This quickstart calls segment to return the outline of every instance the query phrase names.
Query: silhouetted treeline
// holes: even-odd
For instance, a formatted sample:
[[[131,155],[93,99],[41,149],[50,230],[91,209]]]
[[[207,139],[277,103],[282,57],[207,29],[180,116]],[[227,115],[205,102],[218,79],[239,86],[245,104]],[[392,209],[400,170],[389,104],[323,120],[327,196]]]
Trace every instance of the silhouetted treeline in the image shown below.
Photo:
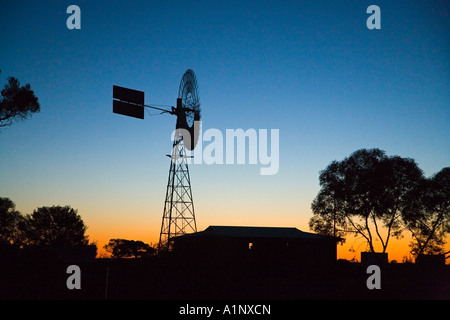
[[[141,241],[130,240],[122,239],[110,239],[109,243],[104,246],[105,250],[111,253],[112,258],[144,258],[154,256],[157,252],[156,246],[152,246]]]

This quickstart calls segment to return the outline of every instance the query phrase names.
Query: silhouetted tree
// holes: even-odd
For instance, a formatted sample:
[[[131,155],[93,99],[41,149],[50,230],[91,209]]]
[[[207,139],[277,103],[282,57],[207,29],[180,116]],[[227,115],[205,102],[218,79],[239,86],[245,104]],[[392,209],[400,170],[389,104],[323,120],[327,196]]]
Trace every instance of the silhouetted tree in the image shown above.
[[[124,239],[110,239],[109,243],[103,247],[107,250],[107,251],[111,253],[113,258],[140,258],[152,256],[156,253],[156,249],[149,245],[141,241],[128,240]]]
[[[311,229],[320,234],[332,235],[342,237],[349,233],[362,236],[366,240],[371,252],[375,252],[374,243],[375,239],[380,240],[382,247],[382,252],[385,252],[391,236],[399,238],[402,233],[402,214],[412,192],[423,179],[423,174],[413,159],[403,158],[397,156],[387,157],[384,151],[377,149],[360,149],[341,161],[333,161],[325,170],[321,171],[319,178],[321,189],[312,204],[313,216],[310,220],[309,225]],[[386,229],[382,232],[381,227]]]
[[[15,205],[13,201],[7,198],[0,197],[0,243],[7,244],[18,244],[20,241],[20,235],[19,224],[23,221],[23,217],[20,212],[15,209]]]
[[[418,186],[410,200],[409,204],[406,208],[403,219],[407,229],[411,231],[413,239],[411,245],[411,253],[416,256],[420,254],[436,254],[443,253],[444,249],[446,235],[450,232],[450,168],[448,167],[443,169],[432,177],[428,179],[424,179],[422,183]]]
[[[55,246],[69,246],[88,245],[88,236],[84,234],[87,228],[77,211],[69,206],[54,206],[50,207],[44,207],[38,208],[30,215],[25,216],[25,222],[23,227],[26,237],[26,244],[34,245]]]
[[[27,118],[32,114],[40,111],[40,105],[37,98],[31,89],[29,84],[21,86],[17,78],[9,77],[1,93],[0,106],[0,127],[10,126],[15,120],[19,119],[23,120]]]

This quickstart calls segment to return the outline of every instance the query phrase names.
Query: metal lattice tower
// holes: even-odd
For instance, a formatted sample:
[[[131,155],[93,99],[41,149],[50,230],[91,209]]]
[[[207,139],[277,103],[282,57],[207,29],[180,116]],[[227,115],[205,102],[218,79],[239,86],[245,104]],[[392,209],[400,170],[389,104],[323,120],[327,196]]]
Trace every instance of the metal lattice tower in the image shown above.
[[[175,136],[172,150],[170,167],[159,242],[159,250],[170,250],[170,241],[173,237],[197,231],[194,210],[187,159],[185,150],[192,151],[195,147],[198,139],[200,115],[200,104],[198,93],[197,79],[193,70],[188,69],[182,77],[179,88],[176,108],[167,109],[144,104],[144,92],[119,86],[113,85],[113,112],[127,116],[144,119],[144,107],[149,108],[173,115],[177,117]]]
[[[172,150],[170,167],[163,215],[159,243],[159,250],[170,250],[170,238],[192,232],[197,232],[194,209],[188,165],[182,136],[174,141]]]

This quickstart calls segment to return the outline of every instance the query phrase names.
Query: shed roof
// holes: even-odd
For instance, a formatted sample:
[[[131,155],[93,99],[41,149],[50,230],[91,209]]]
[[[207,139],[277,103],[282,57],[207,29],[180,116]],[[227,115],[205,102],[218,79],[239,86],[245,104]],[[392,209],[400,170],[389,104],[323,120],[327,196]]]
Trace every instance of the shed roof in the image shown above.
[[[203,231],[184,235],[172,238],[174,241],[181,238],[204,237],[222,237],[245,238],[280,238],[278,239],[286,238],[317,239],[334,238],[313,233],[304,232],[294,227],[264,227],[242,226],[210,226]]]

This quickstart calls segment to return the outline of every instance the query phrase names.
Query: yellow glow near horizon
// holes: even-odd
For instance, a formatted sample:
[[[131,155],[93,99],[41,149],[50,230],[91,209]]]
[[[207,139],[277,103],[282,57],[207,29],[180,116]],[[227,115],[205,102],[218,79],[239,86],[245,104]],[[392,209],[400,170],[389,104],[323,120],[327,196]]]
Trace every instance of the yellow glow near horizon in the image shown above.
[[[87,222],[89,239],[97,243],[98,257],[108,256],[103,248],[111,239],[118,238],[133,240],[139,240],[149,244],[157,244],[159,240],[162,210],[158,212],[155,207],[154,210],[145,210],[132,214],[124,214],[114,213],[90,215]],[[206,213],[209,206],[199,206],[201,210],[196,210],[197,226],[197,231],[201,231],[212,225],[249,226],[295,227],[302,231],[309,232],[308,222],[310,215],[287,211],[281,218],[270,207],[266,210],[253,210],[231,214],[225,214],[226,209],[218,209],[212,213]],[[363,237],[354,237],[348,234],[344,245],[337,244],[337,259],[360,260],[360,252],[369,250]],[[390,238],[387,250],[389,261],[395,260],[400,263],[405,259],[414,260],[411,254],[409,245],[411,241],[410,235],[405,230],[403,239]],[[374,243],[376,251],[381,251],[381,246],[378,239]],[[450,244],[446,244],[446,250],[450,250]]]
[[[81,206],[77,207],[75,202],[73,207],[77,209],[83,220],[88,227],[87,232],[90,241],[97,244],[98,257],[108,256],[103,248],[111,239],[118,238],[133,240],[139,240],[149,244],[158,244],[163,207],[163,202],[156,197],[138,201],[134,199],[117,199],[101,200],[95,203],[85,203]],[[312,214],[308,206],[308,198],[301,201],[295,209],[289,204],[281,206],[279,201],[271,203],[270,198],[255,204],[251,200],[247,201],[241,198],[234,203],[227,202],[219,207],[213,200],[207,202],[199,200],[195,205],[197,225],[197,230],[201,231],[212,225],[286,227],[294,227],[306,232],[310,232],[308,222]],[[368,250],[363,238],[347,235],[345,245],[337,245],[337,259],[360,260],[360,252]],[[387,248],[388,260],[402,262],[404,257],[412,259],[409,246],[411,239],[409,232],[405,230],[403,238],[399,240],[391,237]],[[17,209],[24,214],[32,212],[36,207],[49,204],[30,205],[26,202],[17,203]],[[375,241],[376,250],[381,251],[379,241]],[[450,243],[447,243],[445,251],[450,250]],[[237,207],[243,208],[239,211],[235,210]],[[282,216],[279,212],[283,212]]]

